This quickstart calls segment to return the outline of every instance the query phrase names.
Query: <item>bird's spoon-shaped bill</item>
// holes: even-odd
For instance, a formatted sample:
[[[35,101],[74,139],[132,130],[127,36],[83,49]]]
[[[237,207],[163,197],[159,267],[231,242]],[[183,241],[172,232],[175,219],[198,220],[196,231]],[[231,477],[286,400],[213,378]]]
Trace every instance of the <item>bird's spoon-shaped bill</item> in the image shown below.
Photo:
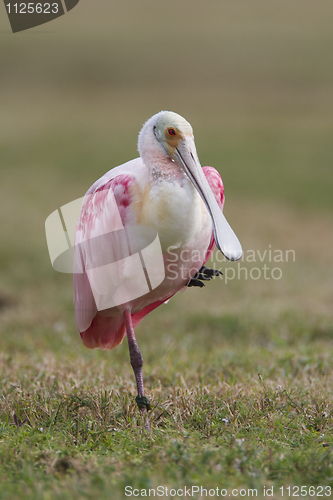
[[[215,243],[218,248],[228,260],[234,261],[240,259],[242,255],[242,247],[237,237],[227,221],[217,203],[210,187],[204,174],[198,158],[193,137],[189,136],[179,142],[174,154],[175,161],[183,168],[202,198],[210,214],[212,220],[213,226]]]

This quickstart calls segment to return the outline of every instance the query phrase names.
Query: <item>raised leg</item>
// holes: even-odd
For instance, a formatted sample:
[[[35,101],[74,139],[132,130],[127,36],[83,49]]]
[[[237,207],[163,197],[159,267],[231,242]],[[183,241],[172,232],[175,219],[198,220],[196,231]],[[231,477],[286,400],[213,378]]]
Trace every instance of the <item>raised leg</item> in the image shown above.
[[[125,310],[124,315],[125,322],[128,341],[130,358],[130,362],[133,369],[137,385],[138,395],[136,398],[136,401],[141,413],[145,416],[145,428],[150,432],[150,427],[148,415],[148,411],[151,409],[149,400],[144,394],[143,379],[142,370],[143,362],[143,358],[138,346],[135,336],[134,330],[132,322],[131,314],[129,310]]]

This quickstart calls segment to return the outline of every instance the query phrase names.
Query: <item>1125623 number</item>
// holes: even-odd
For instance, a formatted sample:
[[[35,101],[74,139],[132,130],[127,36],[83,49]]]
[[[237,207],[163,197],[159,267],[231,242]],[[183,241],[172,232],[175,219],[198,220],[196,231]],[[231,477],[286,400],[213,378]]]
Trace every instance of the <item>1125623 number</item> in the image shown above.
[[[284,496],[284,493],[286,493],[288,497],[297,497],[304,496],[311,497],[315,496],[318,497],[323,496],[327,496],[325,497],[331,496],[332,491],[331,490],[331,486],[293,486],[283,487],[278,488],[281,490],[281,496]]]
[[[31,14],[35,13],[39,14],[42,13],[47,14],[54,13],[52,14],[58,13],[59,9],[58,3],[39,3],[35,4],[30,2],[31,3],[16,3],[12,5],[9,2],[6,6],[8,10],[8,14],[14,13],[19,14]]]

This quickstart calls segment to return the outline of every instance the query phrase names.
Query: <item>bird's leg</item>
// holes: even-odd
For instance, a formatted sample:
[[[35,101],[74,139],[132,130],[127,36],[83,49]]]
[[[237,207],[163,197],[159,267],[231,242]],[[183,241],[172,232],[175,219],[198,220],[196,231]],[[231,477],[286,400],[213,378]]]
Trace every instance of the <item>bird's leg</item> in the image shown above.
[[[150,432],[150,427],[149,423],[148,412],[151,408],[149,399],[144,395],[143,379],[142,370],[143,362],[143,358],[138,346],[136,339],[132,322],[131,314],[130,310],[125,310],[124,315],[125,322],[128,341],[129,350],[130,358],[130,362],[133,369],[137,385],[138,392],[138,396],[136,398],[136,402],[142,415],[146,417],[145,420],[145,428]]]
[[[205,286],[203,282],[204,281],[208,281],[217,276],[222,275],[222,272],[218,270],[208,268],[204,266],[203,265],[200,269],[189,282],[187,286],[190,287],[195,286],[199,287],[203,287]]]

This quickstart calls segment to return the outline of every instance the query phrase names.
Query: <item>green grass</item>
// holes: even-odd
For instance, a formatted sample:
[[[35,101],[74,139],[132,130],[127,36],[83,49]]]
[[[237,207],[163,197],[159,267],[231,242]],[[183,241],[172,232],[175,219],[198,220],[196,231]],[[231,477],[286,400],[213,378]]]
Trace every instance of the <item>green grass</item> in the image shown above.
[[[18,340],[14,332],[6,354],[2,355],[1,461],[3,498],[11,498],[20,483],[25,485],[25,498],[72,498],[75,492],[83,498],[110,498],[123,498],[125,485],[135,488],[155,488],[160,485],[179,488],[200,485],[210,488],[257,488],[260,494],[264,486],[311,485],[332,485],[332,442],[333,410],[330,386],[332,377],[332,351],[328,352],[328,346],[332,345],[332,326],[320,329],[318,325],[305,324],[291,315],[283,317],[273,324],[255,324],[235,316],[184,315],[180,322],[163,313],[146,322],[139,334],[140,344],[145,356],[145,382],[153,407],[150,418],[153,430],[152,437],[145,433],[134,401],[135,389],[125,344],[113,353],[82,351],[75,336],[55,325],[52,334],[35,329]],[[156,330],[162,323],[166,333],[156,342]],[[38,349],[30,347],[33,333]]]
[[[280,486],[333,486],[333,409],[332,390],[333,342],[332,285],[333,209],[332,130],[332,13],[330,0],[269,3],[265,0],[211,1],[206,9],[200,1],[167,3],[100,0],[94,7],[83,1],[65,17],[29,32],[11,35],[6,17],[1,17],[0,86],[0,220],[1,234],[0,261],[0,499],[20,499],[125,498],[125,486],[140,488],[199,486],[206,488],[257,489],[259,498],[264,498],[263,489],[274,487],[274,498],[281,498]],[[144,120],[163,108],[182,113],[193,125],[201,164],[218,167],[226,187],[225,213],[246,251],[295,250],[296,261],[282,262],[241,262],[243,268],[281,267],[283,275],[279,280],[252,279],[216,280],[201,290],[189,289],[149,315],[135,330],[144,359],[144,383],[153,407],[150,417],[153,435],[146,435],[135,402],[136,391],[126,341],[112,352],[90,351],[83,347],[75,326],[72,299],[72,277],[53,272],[47,252],[44,231],[45,218],[62,205],[82,196],[89,186],[107,170],[136,156],[137,135]],[[225,274],[238,263],[217,262]]]

